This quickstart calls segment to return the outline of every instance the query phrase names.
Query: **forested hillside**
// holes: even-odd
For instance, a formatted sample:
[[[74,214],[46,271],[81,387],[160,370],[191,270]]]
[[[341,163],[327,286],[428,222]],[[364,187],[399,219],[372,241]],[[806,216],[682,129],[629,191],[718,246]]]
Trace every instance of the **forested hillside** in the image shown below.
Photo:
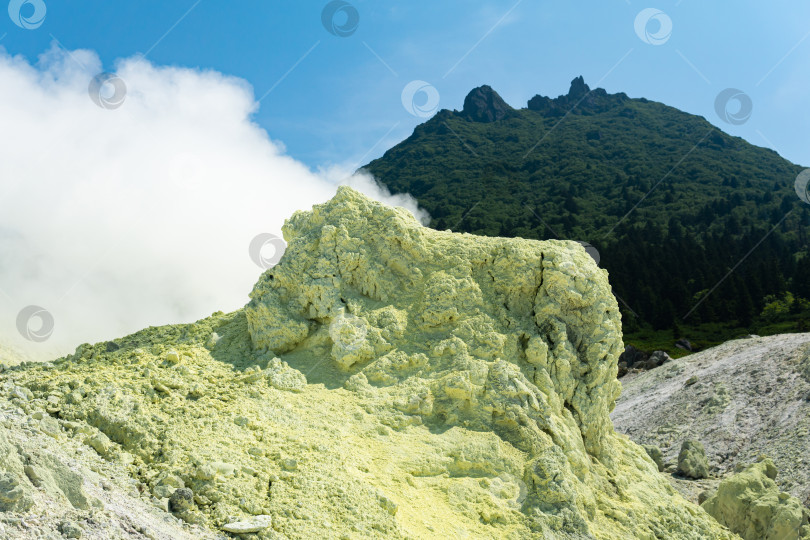
[[[585,241],[594,246],[621,302],[625,332],[658,340],[682,335],[713,344],[735,333],[807,330],[810,293],[808,242],[810,207],[797,197],[793,184],[802,167],[787,161],[774,152],[729,135],[705,119],[653,101],[589,89],[581,77],[573,80],[568,94],[554,99],[535,95],[522,110],[510,107],[487,85],[475,89],[467,96],[462,111],[441,110],[402,142],[365,167],[393,192],[409,192],[432,214],[432,227],[485,235]]]

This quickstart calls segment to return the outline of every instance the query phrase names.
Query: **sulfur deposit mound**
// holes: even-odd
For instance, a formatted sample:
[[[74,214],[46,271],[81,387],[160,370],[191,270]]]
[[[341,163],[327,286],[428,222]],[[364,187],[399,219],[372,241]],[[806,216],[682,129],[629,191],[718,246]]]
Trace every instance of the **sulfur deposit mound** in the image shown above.
[[[712,539],[737,538],[700,508],[684,500],[667,482],[645,450],[614,432],[609,416],[621,388],[616,378],[618,356],[622,349],[619,312],[605,273],[577,243],[479,237],[434,231],[420,226],[409,213],[374,202],[346,187],[329,202],[291,216],[283,230],[289,247],[279,264],[261,276],[245,309],[228,315],[219,313],[193,324],[148,329],[113,342],[85,346],[51,366],[25,366],[3,372],[4,387],[18,392],[10,401],[23,415],[46,415],[55,421],[61,437],[83,443],[108,461],[127,467],[147,499],[185,521],[229,534],[253,534],[258,538],[389,538]]]
[[[704,509],[746,540],[763,540],[810,539],[809,511],[804,508],[798,499],[780,491],[774,480],[778,474],[772,460],[766,458],[723,480],[716,493],[706,500],[702,505]]]

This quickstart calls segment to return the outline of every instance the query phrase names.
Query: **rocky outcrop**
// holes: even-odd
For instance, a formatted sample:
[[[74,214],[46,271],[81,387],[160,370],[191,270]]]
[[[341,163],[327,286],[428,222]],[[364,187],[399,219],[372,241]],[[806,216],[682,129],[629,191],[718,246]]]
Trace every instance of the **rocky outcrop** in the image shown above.
[[[254,347],[280,353],[328,341],[328,353],[336,369],[348,372],[347,388],[367,391],[369,383],[382,388],[402,410],[418,414],[421,424],[464,427],[492,433],[528,455],[520,475],[527,488],[528,528],[556,535],[567,529],[580,536],[592,534],[597,515],[624,507],[616,498],[608,511],[604,494],[596,498],[594,489],[607,478],[605,466],[626,472],[642,481],[625,460],[647,459],[642,449],[627,447],[613,435],[607,416],[620,388],[614,379],[620,343],[617,307],[604,275],[583,250],[569,243],[484,238],[433,231],[419,226],[405,211],[384,208],[344,188],[330,203],[293,216],[283,228],[288,247],[284,261],[261,277],[245,310]],[[648,494],[656,498],[669,491],[654,474],[643,477],[657,486]],[[647,498],[635,486],[624,492],[634,506]],[[658,528],[654,521],[635,520],[636,532]],[[348,331],[334,332],[335,325]]]
[[[766,458],[721,481],[717,491],[702,503],[702,508],[745,540],[763,540],[810,539],[810,511],[803,507],[798,499],[780,491],[774,480],[777,476],[776,468],[770,459]]]
[[[629,99],[625,93],[609,94],[602,88],[592,90],[584,81],[584,77],[580,76],[572,80],[568,93],[553,99],[539,94],[529,100],[527,106],[529,110],[538,112],[548,117],[559,116],[570,114],[593,115],[622,105]]]
[[[473,237],[423,228],[407,211],[381,205],[345,187],[330,202],[293,215],[283,227],[288,248],[280,262],[261,276],[245,309],[229,314],[217,313],[193,324],[153,328],[107,343],[80,346],[75,354],[46,366],[28,365],[1,373],[8,397],[26,416],[41,411],[53,418],[62,438],[132,475],[145,497],[189,523],[214,531],[250,532],[258,538],[366,537],[403,538],[495,537],[728,539],[735,537],[699,508],[680,498],[642,448],[614,432],[609,416],[618,395],[617,358],[622,349],[619,311],[604,272],[577,242]]]
[[[473,121],[486,123],[498,121],[510,116],[513,110],[501,97],[501,96],[488,85],[484,85],[471,90],[465,98],[463,108],[461,115],[468,118]]]

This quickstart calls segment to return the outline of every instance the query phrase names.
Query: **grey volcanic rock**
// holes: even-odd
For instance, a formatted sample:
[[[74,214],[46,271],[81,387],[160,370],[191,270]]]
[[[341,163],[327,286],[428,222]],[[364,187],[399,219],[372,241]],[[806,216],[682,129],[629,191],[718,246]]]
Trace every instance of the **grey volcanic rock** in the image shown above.
[[[637,443],[656,445],[664,452],[665,462],[675,462],[683,441],[697,438],[705,446],[712,476],[725,477],[735,472],[735,466],[746,467],[763,455],[770,456],[780,473],[776,480],[779,488],[804,501],[810,496],[810,354],[810,333],[740,339],[672,361],[652,371],[629,374],[622,379],[623,391],[611,416],[616,430],[627,435]],[[696,489],[716,488],[717,479],[699,481],[674,479],[673,483],[687,498],[696,499]]]
[[[513,109],[502,99],[500,95],[487,85],[484,85],[472,90],[465,98],[463,109],[461,114],[474,121],[486,123],[497,121],[507,117]]]
[[[622,377],[631,370],[647,370],[656,368],[673,359],[664,351],[654,351],[651,355],[631,345],[626,345],[625,350],[620,356],[618,362],[618,376]]]
[[[675,346],[684,350],[691,351],[692,351],[692,347],[690,342],[689,340],[684,338],[681,338],[676,341]]]
[[[623,105],[629,99],[625,93],[609,94],[602,88],[590,89],[581,75],[572,80],[568,93],[555,98],[551,98],[537,94],[527,102],[528,109],[539,112],[545,116],[563,116],[569,114],[578,114],[591,115]]]
[[[646,369],[653,369],[662,365],[672,360],[672,358],[664,351],[657,350],[659,351],[654,351],[647,361],[646,365]]]

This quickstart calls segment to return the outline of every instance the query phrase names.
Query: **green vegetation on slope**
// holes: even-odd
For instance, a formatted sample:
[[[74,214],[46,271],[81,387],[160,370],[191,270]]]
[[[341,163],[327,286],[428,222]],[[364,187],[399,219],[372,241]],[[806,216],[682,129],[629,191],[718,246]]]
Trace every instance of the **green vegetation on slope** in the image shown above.
[[[747,332],[768,333],[810,329],[810,310],[798,304],[780,315],[762,313],[768,303],[790,292],[797,298],[810,299],[808,235],[810,208],[795,195],[794,180],[802,169],[773,152],[728,135],[704,119],[655,102],[589,89],[580,78],[574,80],[568,95],[552,99],[536,95],[525,109],[512,109],[488,86],[471,91],[461,112],[444,110],[414,130],[413,135],[364,167],[394,192],[410,192],[432,216],[431,227],[484,235],[545,239],[556,238],[590,242],[601,255],[600,265],[610,271],[610,281],[622,304],[624,330],[631,340],[645,346],[644,336],[654,331],[658,342],[665,336],[671,352],[675,333],[709,345]]]

